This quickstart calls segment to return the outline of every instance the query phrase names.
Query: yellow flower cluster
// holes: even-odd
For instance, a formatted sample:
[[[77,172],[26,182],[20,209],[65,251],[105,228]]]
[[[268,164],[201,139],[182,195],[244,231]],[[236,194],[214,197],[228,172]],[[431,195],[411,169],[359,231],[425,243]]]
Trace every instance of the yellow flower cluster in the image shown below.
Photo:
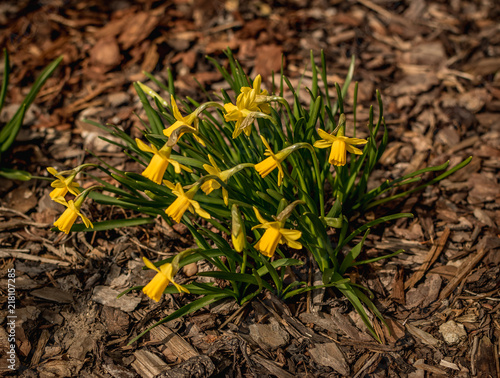
[[[152,155],[148,164],[141,175],[159,185],[165,184],[177,198],[166,208],[165,213],[176,222],[180,222],[187,210],[209,220],[211,216],[194,198],[200,188],[207,196],[214,190],[222,189],[222,195],[225,206],[229,206],[229,195],[226,185],[233,174],[244,168],[253,167],[263,179],[277,168],[277,185],[281,186],[285,177],[286,171],[282,164],[295,149],[303,147],[306,143],[299,143],[285,148],[275,153],[264,136],[260,136],[265,147],[264,156],[268,157],[256,164],[244,163],[226,170],[221,170],[212,155],[207,155],[210,164],[203,164],[203,168],[208,174],[184,190],[180,183],[173,184],[163,179],[168,166],[172,165],[176,173],[180,174],[182,170],[192,172],[191,168],[181,164],[171,156],[173,148],[184,134],[191,133],[197,142],[206,147],[206,140],[199,130],[199,115],[207,106],[215,106],[222,109],[221,105],[210,102],[202,105],[186,116],[182,115],[173,96],[171,96],[171,107],[175,122],[162,133],[169,139],[159,150],[154,144],[148,145],[136,138],[137,149]],[[272,120],[270,102],[284,100],[278,97],[271,97],[266,90],[261,89],[261,77],[259,74],[254,80],[251,87],[242,87],[235,104],[227,103],[223,106],[225,122],[235,122],[232,138],[236,138],[243,132],[246,136],[250,136],[254,122],[257,118],[266,118]],[[67,177],[50,167],[48,171],[57,178],[51,185],[55,189],[49,194],[53,200],[66,206],[66,210],[54,224],[60,230],[68,234],[77,218],[81,217],[86,227],[93,227],[92,222],[79,211],[89,190],[83,192],[74,179],[79,170],[70,171]],[[298,241],[302,235],[301,231],[285,228],[286,216],[277,216],[274,221],[269,221],[262,217],[258,209],[253,207],[256,217],[260,223],[251,229],[266,229],[253,247],[267,257],[273,257],[279,244],[285,244],[294,249],[302,249],[302,244]],[[364,152],[353,146],[366,144],[368,140],[345,137],[343,126],[335,136],[319,129],[318,133],[321,139],[313,143],[316,148],[331,148],[328,160],[334,166],[345,166],[347,159],[347,152],[360,155]],[[158,273],[143,289],[144,293],[155,301],[159,301],[168,284],[172,282],[180,292],[189,292],[186,288],[176,283],[173,278],[179,269],[178,258],[174,263],[164,264],[158,268],[144,257],[144,264]],[[240,252],[247,246],[246,239],[245,226],[236,205],[232,207],[232,240],[235,249]],[[151,95],[161,100],[163,105],[167,107],[167,102],[144,84],[140,84],[141,88]],[[76,196],[74,200],[65,201],[64,196],[69,192]],[[307,143],[307,148],[313,148]]]

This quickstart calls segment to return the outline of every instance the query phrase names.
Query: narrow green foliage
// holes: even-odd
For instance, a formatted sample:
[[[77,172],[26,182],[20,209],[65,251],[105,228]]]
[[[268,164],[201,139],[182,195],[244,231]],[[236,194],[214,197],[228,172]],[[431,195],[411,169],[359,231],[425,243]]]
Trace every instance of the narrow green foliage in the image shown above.
[[[355,61],[353,56],[343,85],[328,82],[326,55],[321,52],[321,65],[317,65],[311,51],[312,87],[307,90],[311,106],[305,106],[301,93],[281,71],[278,93],[269,93],[260,75],[250,80],[231,51],[226,50],[227,62],[223,65],[210,58],[231,89],[209,96],[223,101],[170,100],[174,90],[171,72],[166,86],[150,75],[146,76],[170,95],[164,98],[143,83],[133,83],[146,113],[142,138],[135,140],[117,127],[100,126],[118,139],[109,142],[120,147],[137,165],[136,172],[123,172],[102,161],[99,169],[112,179],[116,186],[107,180],[97,179],[104,193],[92,192],[90,197],[102,204],[134,210],[150,217],[96,222],[93,226],[78,224],[71,230],[94,231],[152,222],[157,214],[170,225],[180,222],[185,224],[197,246],[155,263],[145,259],[144,264],[158,273],[147,285],[134,287],[158,302],[164,294],[182,293],[200,296],[132,339],[132,343],[154,326],[190,313],[221,299],[232,299],[242,306],[265,289],[286,300],[314,289],[330,287],[348,298],[374,338],[380,341],[370,320],[371,313],[383,322],[383,316],[372,301],[372,296],[367,290],[351,282],[347,275],[354,267],[397,255],[400,251],[368,259],[360,257],[369,232],[376,232],[378,224],[414,216],[406,213],[382,214],[369,222],[365,220],[364,211],[422,189],[450,175],[467,164],[469,159],[421,185],[412,187],[423,175],[445,170],[448,165],[426,168],[392,181],[383,182],[378,188],[367,191],[369,179],[388,144],[388,130],[384,120],[381,94],[377,91],[378,116],[371,107],[367,127],[356,126],[357,86],[356,82],[352,110],[344,101],[354,73]],[[179,286],[174,277],[183,266],[205,260],[214,269],[197,275],[214,279],[213,283],[192,282]],[[291,277],[306,260],[322,272],[323,285],[311,286],[299,280],[287,281],[288,272]],[[351,111],[355,121],[353,126],[349,120]],[[393,192],[404,185],[404,192]],[[278,81],[273,79],[272,91]],[[368,135],[365,140],[356,135]]]

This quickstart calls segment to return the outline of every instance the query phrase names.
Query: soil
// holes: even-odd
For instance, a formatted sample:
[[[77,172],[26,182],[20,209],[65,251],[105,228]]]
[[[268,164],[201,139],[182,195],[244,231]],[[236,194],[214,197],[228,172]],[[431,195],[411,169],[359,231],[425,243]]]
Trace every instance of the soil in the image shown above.
[[[381,92],[390,142],[373,176],[373,184],[450,160],[450,168],[472,155],[471,163],[456,174],[383,210],[414,213],[414,219],[401,219],[373,229],[363,253],[369,258],[404,248],[404,253],[350,271],[349,278],[372,289],[376,305],[386,319],[390,329],[373,319],[381,344],[372,339],[349,303],[333,291],[319,292],[286,304],[266,292],[242,309],[230,303],[220,303],[154,329],[150,334],[129,346],[128,342],[146,327],[195,297],[169,294],[157,304],[138,292],[116,300],[117,292],[145,281],[141,256],[157,260],[194,245],[187,229],[181,225],[172,228],[159,220],[153,224],[99,232],[62,235],[49,230],[62,209],[49,199],[50,181],[39,179],[23,182],[0,179],[0,347],[0,370],[3,375],[25,377],[240,377],[244,376],[357,377],[499,377],[500,325],[499,265],[500,189],[500,7],[493,1],[292,0],[288,1],[188,0],[160,1],[24,1],[0,3],[0,44],[9,51],[12,69],[7,102],[0,118],[2,124],[12,116],[43,67],[62,54],[65,58],[31,107],[14,145],[2,158],[2,165],[27,171],[36,176],[49,177],[46,166],[63,170],[96,160],[95,155],[120,168],[134,167],[121,152],[98,137],[107,135],[83,119],[117,125],[136,137],[144,112],[132,84],[138,80],[162,91],[143,74],[146,70],[165,83],[170,68],[178,95],[207,100],[198,83],[210,93],[225,87],[221,76],[205,56],[211,56],[224,66],[228,63],[223,51],[229,46],[250,77],[262,74],[264,88],[272,89],[272,73],[280,71],[283,55],[286,74],[294,84],[311,84],[310,51],[319,64],[320,49],[324,49],[331,86],[343,83],[352,55],[356,56],[354,80],[359,82],[358,123],[367,122],[369,106],[376,104],[376,88]],[[16,370],[8,369],[8,272],[14,267],[16,274]],[[94,220],[129,217],[132,213],[91,203],[86,210]],[[193,272],[207,268],[202,264],[182,273],[180,282],[191,281]]]

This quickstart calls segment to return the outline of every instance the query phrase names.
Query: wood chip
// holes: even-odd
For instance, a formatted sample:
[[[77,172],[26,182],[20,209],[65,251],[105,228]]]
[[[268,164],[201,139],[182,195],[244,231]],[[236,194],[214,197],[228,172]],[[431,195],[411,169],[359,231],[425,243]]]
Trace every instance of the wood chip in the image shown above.
[[[436,374],[440,376],[448,376],[447,371],[443,369],[436,366],[429,365],[424,363],[422,359],[418,359],[413,365],[415,368],[427,371],[431,373]]]
[[[272,374],[276,376],[276,377],[291,378],[295,378],[296,376],[289,373],[278,366],[272,361],[270,361],[256,354],[252,356],[251,355],[251,359],[261,365]]]
[[[146,378],[153,378],[157,376],[163,372],[169,369],[168,365],[159,357],[145,349],[139,349],[133,353],[136,358],[134,362],[132,362],[132,366],[141,377]]]
[[[50,287],[47,287],[35,290],[30,293],[35,297],[42,299],[59,303],[73,303],[74,299],[72,295],[65,291],[55,288]]]
[[[449,297],[450,295],[456,288],[466,277],[477,264],[482,260],[489,250],[482,246],[476,254],[470,255],[457,271],[456,275],[450,281],[447,286],[443,289],[439,298],[441,300]]]
[[[199,355],[199,353],[185,340],[165,325],[162,324],[154,328],[150,332],[151,336],[151,340],[159,342],[163,344],[178,358],[182,361],[185,361],[191,358]],[[148,326],[153,325],[149,324]]]
[[[445,228],[445,229],[435,245],[430,249],[427,255],[425,260],[422,264],[413,274],[408,281],[405,282],[405,290],[406,290],[412,287],[423,277],[425,273],[432,265],[437,259],[443,250],[446,243],[450,234],[450,228]]]
[[[340,374],[345,376],[349,375],[349,366],[346,361],[344,355],[338,346],[334,343],[326,343],[324,344],[315,344],[314,348],[308,350],[312,358],[315,362],[324,366],[327,366],[332,368]]]
[[[438,346],[440,343],[440,341],[432,336],[432,335],[416,327],[409,323],[407,323],[406,326],[407,329],[410,334],[421,341],[422,342],[427,345],[434,346]]]

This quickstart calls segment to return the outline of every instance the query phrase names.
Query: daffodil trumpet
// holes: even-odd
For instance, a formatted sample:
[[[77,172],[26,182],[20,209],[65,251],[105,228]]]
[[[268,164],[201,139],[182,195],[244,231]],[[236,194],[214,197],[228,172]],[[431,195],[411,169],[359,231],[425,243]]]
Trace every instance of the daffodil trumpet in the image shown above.
[[[179,163],[170,157],[171,156],[172,148],[166,144],[159,150],[152,144],[149,146],[140,140],[136,138],[137,147],[142,151],[152,153],[153,155],[147,167],[142,173],[143,176],[149,179],[157,184],[161,184],[164,175],[169,164],[172,164],[176,173],[179,174],[183,170],[189,172],[193,172],[190,168]]]
[[[369,142],[365,139],[351,138],[345,136],[345,115],[341,114],[338,126],[335,130],[338,130],[335,136],[321,129],[318,129],[318,134],[322,139],[315,142],[313,147],[320,148],[331,148],[330,154],[328,160],[330,164],[341,167],[345,165],[347,160],[347,152],[349,152],[358,155],[362,155],[363,151],[353,146],[356,145],[363,145]]]
[[[211,217],[207,211],[203,210],[197,201],[193,200],[193,198],[200,187],[200,183],[198,182],[185,193],[181,183],[176,183],[174,189],[172,189],[172,193],[178,197],[165,211],[166,214],[172,218],[175,222],[179,223],[181,220],[184,213],[188,210],[192,213],[196,212],[200,216],[206,219],[210,219]]]
[[[143,257],[143,261],[146,267],[157,272],[157,273],[153,278],[142,290],[147,296],[157,302],[160,300],[169,283],[172,283],[180,293],[184,292],[189,294],[189,290],[185,287],[175,282],[174,277],[180,268],[179,260],[193,251],[187,250],[176,255],[171,263],[166,263],[162,264],[158,267],[145,257]]]
[[[256,217],[262,223],[251,228],[253,230],[261,228],[267,229],[262,236],[257,242],[254,247],[265,256],[272,257],[276,250],[278,244],[285,244],[294,249],[302,249],[302,244],[297,241],[302,235],[302,231],[288,229],[284,228],[287,219],[292,210],[287,210],[288,214],[285,214],[282,218],[275,217],[276,220],[271,222],[262,217],[257,208],[253,207]],[[303,201],[295,201],[293,204],[287,207],[293,206],[292,208]]]
[[[73,225],[78,217],[81,217],[84,223],[87,228],[93,228],[93,224],[91,222],[86,216],[82,214],[80,210],[82,205],[86,198],[89,193],[94,190],[104,188],[101,186],[94,186],[85,190],[81,193],[73,200],[66,201],[62,196],[55,197],[53,200],[58,203],[66,207],[66,209],[60,217],[54,222],[54,226],[64,233],[69,234]]]
[[[307,143],[301,142],[285,148],[278,152],[274,153],[271,148],[265,137],[261,135],[262,142],[263,142],[266,148],[264,155],[269,157],[254,166],[255,168],[262,178],[264,178],[269,174],[276,168],[278,168],[278,186],[281,186],[281,184],[285,175],[285,172],[282,167],[281,164],[290,154],[298,149],[302,148],[306,148],[310,149],[312,147]],[[307,188],[302,188],[307,191]]]

